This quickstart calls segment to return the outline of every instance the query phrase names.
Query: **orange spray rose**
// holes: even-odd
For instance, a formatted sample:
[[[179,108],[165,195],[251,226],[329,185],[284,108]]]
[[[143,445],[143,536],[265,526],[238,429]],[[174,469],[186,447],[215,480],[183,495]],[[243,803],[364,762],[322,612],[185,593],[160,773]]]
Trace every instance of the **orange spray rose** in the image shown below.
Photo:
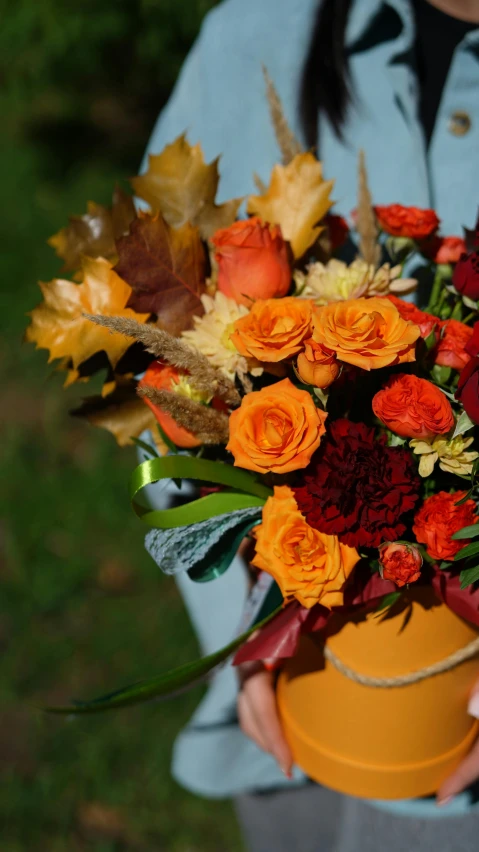
[[[149,406],[167,437],[177,446],[183,448],[190,448],[200,446],[201,442],[194,434],[177,424],[173,417],[151,401],[147,397],[143,397],[143,401]],[[139,383],[139,387],[147,386],[162,390],[172,391],[180,376],[179,371],[174,368],[159,361],[154,361],[149,366]]]
[[[337,536],[324,534],[309,526],[299,510],[292,491],[287,485],[274,488],[274,495],[268,499],[263,509],[262,524],[255,529],[256,551],[252,564],[272,575],[278,584],[285,599],[296,598],[302,606],[309,608],[318,603],[329,608],[343,605],[343,588],[348,577],[359,559],[356,549],[340,543]]]
[[[216,249],[215,257],[218,263],[218,290],[239,303],[251,306],[253,300],[285,296],[291,286],[291,271],[286,244],[282,237],[280,227],[266,224],[258,217],[235,222],[230,227],[218,230],[211,239]]]
[[[460,505],[456,505],[466,496],[465,490],[452,493],[441,491],[426,499],[415,517],[413,529],[417,541],[426,545],[428,553],[432,558],[442,560],[451,560],[470,541],[465,539],[455,541],[451,537],[454,533],[467,526],[477,523],[479,518],[474,500],[469,499]]]
[[[470,357],[465,348],[470,341],[473,335],[473,329],[458,320],[450,319],[443,324],[443,333],[435,351],[435,363],[441,366],[451,367],[452,369],[461,370],[469,362]]]
[[[297,364],[297,371],[302,381],[321,389],[325,389],[331,385],[337,378],[340,370],[340,366],[334,353],[325,349],[312,338],[304,342],[304,351],[298,355]]]
[[[256,302],[249,313],[234,323],[235,332],[230,337],[240,354],[265,362],[278,362],[291,357],[300,351],[304,338],[310,334],[312,311],[312,302],[292,297],[281,299],[269,299]]]
[[[376,369],[415,360],[415,343],[421,333],[418,326],[402,318],[396,307],[388,298],[372,297],[333,303],[318,309],[313,316],[313,339],[327,349],[336,353],[338,359],[366,370]]]
[[[289,379],[285,379],[259,391],[247,394],[243,399],[240,407],[230,415],[230,440],[226,448],[234,455],[234,465],[260,472],[287,473],[307,466],[325,431],[326,412],[316,407],[309,393],[295,387]]]
[[[392,431],[403,438],[428,439],[436,435],[449,433],[454,424],[454,415],[448,399],[440,389],[428,381],[409,374],[399,374],[391,377],[382,389],[373,397],[372,406],[375,415]]]
[[[407,584],[415,582],[419,579],[423,562],[422,556],[417,547],[411,544],[399,542],[385,542],[379,548],[379,555],[381,575],[385,580],[389,580],[396,583],[398,587],[402,587]]]

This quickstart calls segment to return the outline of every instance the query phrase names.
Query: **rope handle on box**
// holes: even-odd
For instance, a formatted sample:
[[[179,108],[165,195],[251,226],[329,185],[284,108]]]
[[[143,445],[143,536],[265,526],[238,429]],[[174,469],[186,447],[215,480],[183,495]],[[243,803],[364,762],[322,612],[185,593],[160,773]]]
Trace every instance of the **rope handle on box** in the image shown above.
[[[451,670],[462,663],[471,659],[479,653],[479,637],[462,648],[440,661],[413,672],[392,677],[376,677],[362,674],[351,668],[338,658],[328,645],[324,645],[324,656],[341,674],[362,685],[377,688],[392,688],[410,685]]]

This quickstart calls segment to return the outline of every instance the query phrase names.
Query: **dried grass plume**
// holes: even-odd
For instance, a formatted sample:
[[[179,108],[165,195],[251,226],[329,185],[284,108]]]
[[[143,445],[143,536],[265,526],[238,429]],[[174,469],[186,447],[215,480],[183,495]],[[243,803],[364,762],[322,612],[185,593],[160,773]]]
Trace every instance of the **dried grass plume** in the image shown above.
[[[286,119],[282,103],[276,88],[273,83],[265,66],[263,66],[263,74],[266,85],[266,91],[272,124],[274,129],[276,139],[281,152],[283,165],[287,165],[293,160],[296,155],[302,153],[303,149],[290,127]]]
[[[147,351],[164,360],[179,370],[188,372],[193,386],[199,391],[222,399],[228,406],[235,407],[240,404],[241,398],[233,382],[219,370],[213,367],[205,356],[175,337],[151,324],[141,323],[135,320],[122,317],[83,315],[97,324],[110,329],[112,333],[119,333],[133,338],[144,345]]]
[[[229,418],[223,413],[215,410],[174,392],[167,391],[144,385],[137,391],[140,396],[144,396],[171,416],[178,424],[194,434],[202,444],[226,444],[229,439]]]
[[[378,231],[368,183],[364,152],[360,150],[358,164],[358,192],[357,221],[356,228],[360,237],[359,248],[360,255],[363,260],[376,268],[379,266],[381,255],[381,248],[378,242]]]

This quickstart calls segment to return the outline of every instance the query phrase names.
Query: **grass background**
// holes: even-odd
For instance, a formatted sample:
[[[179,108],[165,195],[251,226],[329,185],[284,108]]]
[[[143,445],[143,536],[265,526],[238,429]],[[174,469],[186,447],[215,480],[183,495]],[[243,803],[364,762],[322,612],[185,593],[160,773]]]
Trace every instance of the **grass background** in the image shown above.
[[[172,741],[200,697],[198,691],[161,705],[150,705],[96,718],[69,721],[45,716],[38,708],[42,703],[89,696],[180,663],[197,655],[196,643],[172,581],[163,577],[143,549],[143,531],[129,509],[126,484],[135,460],[134,451],[118,449],[110,435],[69,418],[68,412],[79,395],[78,389],[62,390],[62,378],[47,366],[47,353],[21,343],[27,312],[40,300],[36,281],[58,275],[59,264],[45,239],[65,224],[68,214],[84,212],[87,199],[108,203],[115,180],[135,173],[156,115],[167,98],[182,60],[213,0],[95,0],[24,0],[5,8],[0,39],[1,106],[0,175],[3,199],[0,227],[2,273],[0,292],[0,596],[0,692],[1,852],[115,852],[119,850],[167,850],[171,852],[238,852],[242,849],[230,803],[206,802],[182,791],[168,776]]]

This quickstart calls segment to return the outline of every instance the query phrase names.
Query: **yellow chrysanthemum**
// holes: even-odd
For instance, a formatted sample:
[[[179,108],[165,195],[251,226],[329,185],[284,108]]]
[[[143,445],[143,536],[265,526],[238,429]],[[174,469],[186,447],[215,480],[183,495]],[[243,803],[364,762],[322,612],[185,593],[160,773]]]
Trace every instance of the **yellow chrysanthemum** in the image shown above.
[[[440,468],[446,472],[467,476],[471,474],[473,463],[479,456],[477,451],[465,451],[473,442],[473,437],[465,439],[461,435],[448,441],[446,437],[438,436],[431,441],[416,439],[410,440],[410,446],[416,454],[420,455],[419,474],[423,477],[429,476],[433,471],[435,465],[438,460]]]
[[[355,299],[365,296],[384,296],[390,293],[407,293],[415,289],[418,282],[414,279],[400,279],[401,266],[390,267],[389,263],[383,264],[378,270],[359,258],[349,265],[336,259],[330,259],[327,264],[313,263],[307,269],[306,274],[298,271],[294,275],[297,290],[300,296],[304,298],[313,299],[317,305],[326,305],[333,302]]]
[[[263,370],[255,364],[249,361],[237,351],[230,338],[234,330],[234,322],[249,313],[247,307],[238,304],[217,290],[214,297],[205,294],[201,297],[205,312],[202,317],[194,317],[194,328],[183,332],[181,337],[209,359],[213,366],[223,371],[232,381],[237,374],[242,380],[248,372],[254,375],[260,375]]]

